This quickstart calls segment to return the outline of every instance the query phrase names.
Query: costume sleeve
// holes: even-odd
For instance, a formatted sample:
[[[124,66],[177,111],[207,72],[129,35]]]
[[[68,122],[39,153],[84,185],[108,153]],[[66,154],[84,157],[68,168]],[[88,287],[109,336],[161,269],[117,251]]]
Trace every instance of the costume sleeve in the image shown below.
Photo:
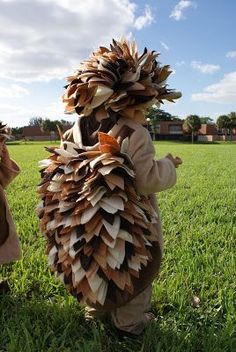
[[[20,169],[16,162],[12,160],[11,159],[9,164],[5,164],[4,162],[0,162],[0,185],[4,188],[6,188],[15,177],[20,173]]]
[[[65,133],[64,131],[63,138],[65,140],[72,141],[73,143],[73,128],[68,129]]]
[[[173,163],[168,158],[164,158],[159,160],[155,160],[155,150],[149,133],[144,127],[140,126],[130,137],[129,149],[128,151],[134,164],[135,171],[136,175],[136,187],[138,192],[143,195],[148,195],[165,190],[173,186],[176,182],[176,171]]]

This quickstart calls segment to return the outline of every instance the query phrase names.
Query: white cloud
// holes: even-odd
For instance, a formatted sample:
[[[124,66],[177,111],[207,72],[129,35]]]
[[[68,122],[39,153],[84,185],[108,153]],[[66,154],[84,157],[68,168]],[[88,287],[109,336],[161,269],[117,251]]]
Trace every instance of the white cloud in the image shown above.
[[[224,111],[219,111],[221,112],[213,112],[212,114],[212,118],[216,120],[218,116],[219,117],[221,115],[223,115],[228,114]]]
[[[165,43],[166,42],[160,41],[161,46],[162,45],[165,50],[169,50],[169,46]]]
[[[47,81],[57,78],[63,78],[76,69],[80,61],[85,58],[99,45],[107,45],[112,38],[118,38],[134,29],[139,30],[152,23],[153,19],[150,7],[146,6],[142,15],[137,16],[138,6],[131,0],[109,0],[109,5],[107,0],[88,0],[84,1],[72,0],[10,0],[6,1],[0,0],[0,34],[1,38],[0,51],[0,77],[22,82]]]
[[[208,74],[214,73],[220,69],[220,67],[219,65],[209,64],[204,64],[200,61],[192,61],[191,64],[191,66],[195,69],[200,71],[201,73]]]
[[[236,51],[230,51],[226,53],[226,57],[232,59],[236,59]]]
[[[63,113],[63,104],[58,101],[52,101],[46,104],[35,104],[34,106],[26,105],[22,103],[0,103],[1,119],[5,122],[11,127],[21,126],[28,125],[29,120],[33,117],[38,116],[45,118],[49,118],[53,120],[58,119],[65,119],[72,122],[76,122],[77,116],[75,115],[67,115]]]
[[[196,8],[197,6],[195,2],[186,0],[181,0],[173,9],[169,17],[174,19],[174,20],[178,21],[185,18],[183,13],[184,11],[185,10],[190,7]]]
[[[195,101],[213,102],[216,103],[224,103],[235,104],[236,102],[236,70],[225,75],[218,83],[207,86],[202,93],[196,93],[192,95],[192,100]]]
[[[25,95],[29,95],[29,90],[16,84],[12,84],[8,86],[0,86],[0,96],[3,98],[13,98],[20,97]]]
[[[9,103],[0,103],[1,119],[11,127],[22,126],[28,124],[29,118],[36,115],[34,115],[34,111],[27,108],[25,106],[14,103],[15,104]]]
[[[151,24],[154,20],[154,18],[151,11],[150,7],[147,4],[145,7],[145,11],[144,15],[142,15],[136,18],[136,20],[134,22],[134,27],[138,30],[140,30],[144,27]]]
[[[186,64],[187,63],[183,60],[176,62],[177,67],[178,66],[182,66]]]

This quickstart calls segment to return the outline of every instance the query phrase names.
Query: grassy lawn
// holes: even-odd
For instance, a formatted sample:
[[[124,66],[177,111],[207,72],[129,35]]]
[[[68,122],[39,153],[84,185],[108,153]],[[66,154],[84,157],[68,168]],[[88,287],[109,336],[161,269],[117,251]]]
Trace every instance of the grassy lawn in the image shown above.
[[[16,263],[0,268],[0,277],[8,277],[11,287],[11,293],[0,297],[0,352],[36,352],[104,351],[108,352],[129,351],[156,352],[160,351],[187,352],[221,352],[236,351],[236,312],[235,308],[236,294],[235,272],[236,204],[236,144],[226,143],[207,145],[201,144],[195,145],[166,142],[159,142],[156,147],[158,157],[162,157],[168,152],[181,156],[185,162],[178,170],[178,183],[174,188],[158,195],[162,215],[165,241],[165,254],[160,275],[153,285],[152,309],[158,318],[157,322],[152,324],[141,338],[119,340],[114,330],[108,325],[85,322],[82,309],[74,299],[65,292],[64,287],[53,278],[49,272],[44,251],[44,239],[38,230],[38,222],[35,212],[37,201],[35,189],[39,179],[37,161],[47,155],[43,148],[44,143],[38,143],[11,145],[9,149],[12,156],[21,165],[22,173],[12,184],[7,191],[9,201],[21,240],[24,254],[23,259]],[[192,296],[200,297],[200,306],[194,308],[191,303]]]

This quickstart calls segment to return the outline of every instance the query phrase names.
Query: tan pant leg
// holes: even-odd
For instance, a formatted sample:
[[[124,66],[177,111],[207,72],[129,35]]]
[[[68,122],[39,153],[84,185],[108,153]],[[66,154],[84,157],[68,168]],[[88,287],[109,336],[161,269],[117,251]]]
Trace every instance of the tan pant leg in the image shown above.
[[[111,312],[111,318],[113,323],[118,329],[134,334],[139,335],[144,329],[146,325],[149,320],[145,314],[150,308],[151,304],[151,299],[152,287],[150,284],[145,290],[128,303],[122,307],[118,308]]]

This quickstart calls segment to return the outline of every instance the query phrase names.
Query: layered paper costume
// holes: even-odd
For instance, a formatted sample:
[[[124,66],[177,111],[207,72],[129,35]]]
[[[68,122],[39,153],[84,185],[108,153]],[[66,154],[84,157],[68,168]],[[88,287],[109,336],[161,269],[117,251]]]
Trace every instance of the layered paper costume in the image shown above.
[[[160,220],[150,195],[139,191],[137,187],[137,170],[134,162],[135,155],[131,156],[132,139],[145,121],[146,108],[155,103],[161,103],[165,100],[173,101],[181,94],[167,88],[166,80],[171,72],[168,66],[162,66],[155,60],[159,54],[145,50],[142,55],[138,54],[135,42],[113,41],[111,48],[100,47],[98,51],[94,52],[89,60],[82,62],[77,71],[69,77],[63,100],[66,105],[66,112],[80,114],[79,123],[70,131],[63,136],[60,147],[46,148],[51,155],[40,163],[42,180],[37,190],[42,200],[38,210],[41,230],[46,235],[48,260],[51,269],[73,295],[81,302],[87,305],[107,309],[120,306],[129,301],[149,285],[158,271],[161,257],[161,247],[159,239]],[[159,175],[166,183],[166,189],[170,186],[165,179],[165,173]],[[170,167],[170,161],[165,161],[162,165]]]
[[[9,139],[10,137],[10,133],[11,133],[9,128],[7,126],[7,124],[6,124],[1,121],[0,122],[0,138],[3,139]]]
[[[0,164],[0,265],[3,264],[9,263],[20,258],[21,254],[20,246],[18,236],[17,238],[16,230],[9,207],[8,206],[7,201],[4,190],[18,174],[19,174],[20,170],[18,166],[14,161],[10,159],[8,152],[6,154],[3,159],[2,150],[2,146],[9,137],[10,131],[4,123],[0,122],[0,159],[1,157]]]

